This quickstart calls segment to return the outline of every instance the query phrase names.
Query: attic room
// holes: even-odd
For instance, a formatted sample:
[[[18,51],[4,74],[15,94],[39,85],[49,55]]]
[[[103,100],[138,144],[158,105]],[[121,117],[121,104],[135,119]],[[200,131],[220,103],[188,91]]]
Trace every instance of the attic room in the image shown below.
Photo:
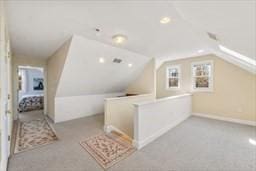
[[[0,171],[43,171],[47,170],[80,171],[84,170],[97,171],[105,170],[132,171],[143,171],[147,170],[160,171],[256,171],[256,165],[256,4],[256,0],[202,1],[102,1],[6,0],[0,2],[0,115]]]

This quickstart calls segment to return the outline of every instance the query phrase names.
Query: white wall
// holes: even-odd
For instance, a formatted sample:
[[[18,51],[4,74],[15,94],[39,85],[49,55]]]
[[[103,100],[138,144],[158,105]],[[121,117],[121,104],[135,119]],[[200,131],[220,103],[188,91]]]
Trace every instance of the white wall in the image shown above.
[[[24,90],[19,91],[19,100],[21,100],[22,96],[31,95],[40,95],[42,94],[43,96],[44,90],[34,90],[33,85],[33,79],[36,78],[44,78],[44,75],[42,70],[33,68],[20,68],[20,70],[24,71],[25,78],[24,83],[25,81],[24,85],[25,84]]]
[[[117,92],[121,92],[125,91],[129,84],[135,80],[140,75],[150,58],[130,51],[112,46],[93,40],[87,39],[81,36],[74,35],[71,42],[68,53],[58,86],[56,96],[59,97],[76,96],[98,94],[103,94]],[[123,60],[120,64],[114,63],[112,62],[114,58],[119,58]],[[99,63],[99,58],[105,58],[105,64]],[[128,67],[129,62],[133,64],[133,67]]]
[[[48,93],[49,107],[49,115],[55,122],[59,122],[68,120],[99,113],[103,113],[104,98],[109,97],[114,97],[121,92],[125,92],[130,83],[134,81],[141,73],[146,65],[151,59],[142,55],[137,54],[133,52],[98,42],[98,41],[87,39],[81,36],[74,35],[71,40],[68,40],[52,57],[48,59],[48,85],[49,89]],[[114,58],[119,58],[123,61],[119,64],[112,62]],[[105,63],[99,63],[99,58],[105,58]],[[133,67],[128,67],[129,62],[133,64]]]
[[[134,124],[134,145],[139,149],[151,142],[169,130],[183,121],[191,115],[191,94],[185,94],[178,96],[173,96],[169,97],[146,102],[139,103],[135,105]]]
[[[80,96],[60,97],[56,97],[55,100],[55,112],[54,121],[56,122],[60,122],[78,118],[97,114],[103,114],[104,110],[104,99],[107,98],[119,96],[125,94],[123,93],[110,93],[110,94],[90,95]]]

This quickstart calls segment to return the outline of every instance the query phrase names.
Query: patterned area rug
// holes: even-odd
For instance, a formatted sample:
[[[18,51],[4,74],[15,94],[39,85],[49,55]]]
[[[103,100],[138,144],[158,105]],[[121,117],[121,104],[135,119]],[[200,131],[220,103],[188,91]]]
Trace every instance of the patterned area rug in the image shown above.
[[[14,152],[15,153],[17,153],[25,151],[36,148],[36,147],[49,144],[54,142],[58,139],[56,135],[46,119],[38,119],[36,120],[20,122],[19,121],[17,131],[16,142]]]
[[[127,142],[123,139],[112,134],[102,134],[95,136],[91,137],[84,141],[80,142],[80,143],[95,159],[104,169],[107,169],[128,156],[134,152],[135,150],[131,144]]]

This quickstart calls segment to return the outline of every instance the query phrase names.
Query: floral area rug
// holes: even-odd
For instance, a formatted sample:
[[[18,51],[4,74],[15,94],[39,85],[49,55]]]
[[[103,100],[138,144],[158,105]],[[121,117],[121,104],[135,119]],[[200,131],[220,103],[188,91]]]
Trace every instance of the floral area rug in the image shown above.
[[[112,134],[102,134],[95,136],[91,137],[84,141],[80,142],[81,146],[86,149],[101,166],[105,169],[107,169],[115,164],[128,156],[134,152],[135,150],[132,145],[123,139],[119,137]]]
[[[16,141],[15,146],[14,153],[17,153],[25,151],[36,148],[37,147],[49,144],[54,142],[59,139],[58,138],[46,119],[36,119],[38,120],[25,121],[21,121],[18,123]]]

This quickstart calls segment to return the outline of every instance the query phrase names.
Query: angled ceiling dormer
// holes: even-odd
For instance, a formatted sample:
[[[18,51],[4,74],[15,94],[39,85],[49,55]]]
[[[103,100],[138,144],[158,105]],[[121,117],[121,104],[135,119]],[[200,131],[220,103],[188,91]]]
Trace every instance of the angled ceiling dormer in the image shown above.
[[[119,92],[124,92],[131,83],[140,75],[143,70],[145,66],[150,60],[150,58],[145,56],[134,53],[127,50],[122,49],[107,45],[94,40],[87,39],[83,37],[78,35],[74,35],[69,46],[68,50],[58,84],[56,91],[56,97],[79,96],[84,95],[103,94]],[[113,62],[116,59],[122,60],[119,63]]]

